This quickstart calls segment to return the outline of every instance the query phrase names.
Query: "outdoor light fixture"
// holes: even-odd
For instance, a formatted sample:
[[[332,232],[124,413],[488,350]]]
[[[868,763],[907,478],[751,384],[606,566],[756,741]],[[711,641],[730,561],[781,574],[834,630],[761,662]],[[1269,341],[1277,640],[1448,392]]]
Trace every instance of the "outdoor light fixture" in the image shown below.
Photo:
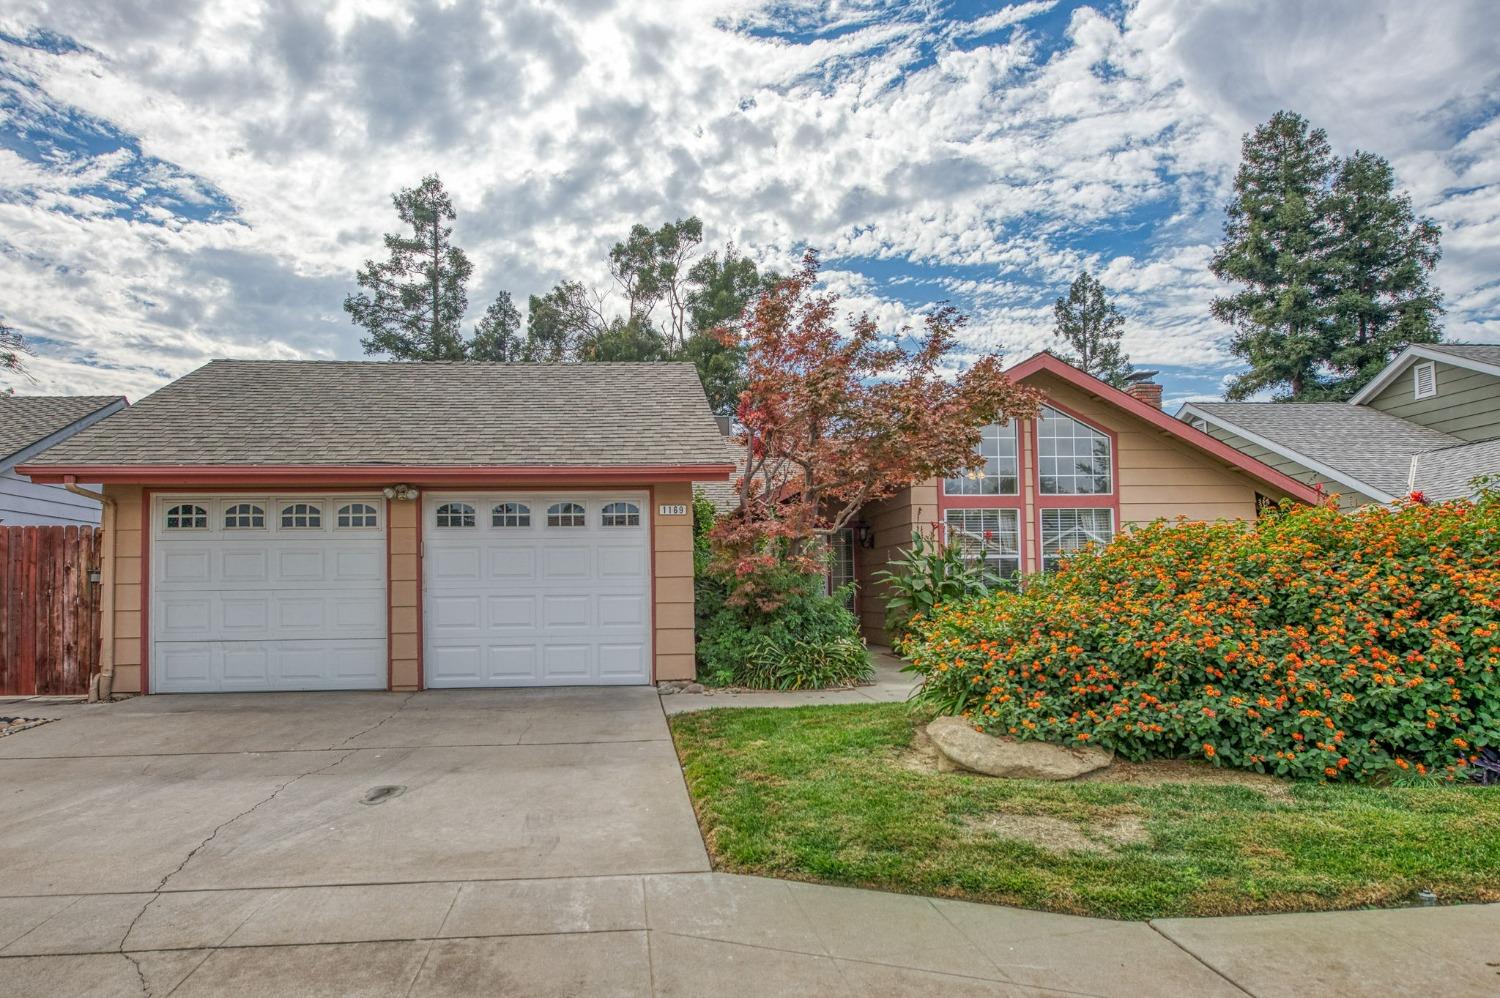
[[[420,494],[419,490],[405,484],[400,484],[393,486],[387,486],[382,491],[385,498],[400,501],[408,501],[415,500]]]
[[[875,545],[875,532],[871,525],[866,521],[860,519],[855,526],[855,536],[860,546],[867,549],[872,549]]]

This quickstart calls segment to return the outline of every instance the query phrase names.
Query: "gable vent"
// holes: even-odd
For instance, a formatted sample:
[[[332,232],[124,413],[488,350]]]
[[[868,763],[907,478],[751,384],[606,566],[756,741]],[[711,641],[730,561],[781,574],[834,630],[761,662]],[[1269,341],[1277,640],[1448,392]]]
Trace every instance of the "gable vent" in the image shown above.
[[[1413,366],[1414,399],[1420,400],[1435,397],[1437,393],[1435,366],[1434,362],[1428,361]]]

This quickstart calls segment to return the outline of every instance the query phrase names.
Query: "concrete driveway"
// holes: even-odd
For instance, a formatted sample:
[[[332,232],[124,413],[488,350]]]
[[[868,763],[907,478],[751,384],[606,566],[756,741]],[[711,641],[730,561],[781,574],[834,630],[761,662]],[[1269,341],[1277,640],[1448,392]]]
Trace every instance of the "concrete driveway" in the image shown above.
[[[648,689],[607,689],[156,697],[103,706],[29,704],[0,710],[61,719],[0,739],[0,995],[830,995],[1299,994],[1492,994],[1499,980],[1483,941],[1500,938],[1500,909],[1480,907],[1264,918],[1125,923],[711,873],[656,694]],[[382,786],[401,788],[376,804],[364,799]]]

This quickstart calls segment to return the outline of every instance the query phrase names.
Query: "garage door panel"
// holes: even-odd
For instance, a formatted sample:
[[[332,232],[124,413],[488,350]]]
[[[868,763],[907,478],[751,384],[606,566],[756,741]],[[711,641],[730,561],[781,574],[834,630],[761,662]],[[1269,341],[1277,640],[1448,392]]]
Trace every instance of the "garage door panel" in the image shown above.
[[[544,649],[544,672],[542,678],[553,680],[581,680],[590,678],[591,653],[593,648],[588,644],[572,644],[550,643]]]
[[[268,594],[222,595],[219,600],[223,634],[246,640],[268,632],[271,623],[270,598]]]
[[[536,579],[537,549],[531,546],[510,546],[508,542],[506,547],[489,549],[488,560],[489,567],[488,578],[496,580],[532,580]]]
[[[382,689],[388,685],[384,516],[378,528],[340,531],[330,525],[335,502],[324,496],[283,501],[279,498],[158,497],[152,512],[151,673],[154,692]],[[321,504],[325,528],[280,528],[273,513],[262,528],[223,528],[225,508],[246,501],[272,511],[291,501]],[[164,526],[164,508],[186,501],[206,508],[210,527],[175,532]],[[373,496],[367,502],[383,508]]]
[[[581,544],[565,546],[548,547],[543,550],[543,560],[544,570],[542,578],[546,581],[587,579],[593,574],[593,550]]]
[[[334,551],[334,581],[343,582],[375,582],[384,580],[384,554],[383,550],[364,549]]]
[[[176,691],[188,692],[196,690],[208,691],[215,688],[216,679],[214,645],[210,643],[174,643],[157,643],[153,664],[158,681],[169,684]]]
[[[245,549],[243,550],[225,550],[221,557],[221,578],[226,584],[249,587],[269,582],[269,565],[268,552],[263,549]]]
[[[593,623],[591,610],[595,597],[587,595],[568,595],[552,594],[544,597],[543,626],[547,628],[589,628]]]
[[[503,630],[520,629],[532,629],[538,626],[536,597],[531,595],[513,595],[509,596],[490,596],[487,601],[488,612],[487,623],[490,628]]]
[[[600,627],[641,627],[647,625],[646,599],[640,595],[611,594],[598,596],[598,623]]]
[[[471,633],[480,626],[480,598],[476,595],[443,595],[432,600],[424,623],[426,627],[436,632],[448,632]]]
[[[275,568],[273,582],[278,584],[290,582],[313,582],[320,583],[329,581],[324,551],[318,550],[310,550],[301,546],[277,549],[274,560]]]
[[[434,686],[501,686],[647,683],[650,677],[650,526],[602,527],[602,508],[610,502],[627,501],[644,510],[650,505],[645,494],[582,492],[578,493],[503,493],[427,495],[423,515],[426,682]],[[545,510],[556,503],[576,503],[585,509],[585,526],[547,527]],[[489,512],[502,503],[518,503],[531,508],[531,526],[494,526]],[[473,526],[438,526],[436,510],[447,502],[473,505],[477,514]],[[452,606],[471,597],[480,597],[482,608],[476,625],[466,611],[459,627]],[[483,577],[475,578],[470,557],[483,566]],[[483,649],[476,663],[474,645]]]
[[[164,556],[158,560],[160,581],[168,583],[205,583],[211,576],[211,552],[207,550],[187,550],[179,548],[165,551]]]
[[[430,582],[439,583],[454,581],[478,581],[480,577],[480,551],[473,549],[459,549],[434,547],[424,557],[424,570]]]
[[[637,579],[646,575],[646,553],[638,548],[603,547],[598,550],[598,572],[601,579]]]
[[[646,650],[643,644],[616,644],[604,643],[598,647],[600,676],[607,679],[619,679],[637,676],[644,670]]]

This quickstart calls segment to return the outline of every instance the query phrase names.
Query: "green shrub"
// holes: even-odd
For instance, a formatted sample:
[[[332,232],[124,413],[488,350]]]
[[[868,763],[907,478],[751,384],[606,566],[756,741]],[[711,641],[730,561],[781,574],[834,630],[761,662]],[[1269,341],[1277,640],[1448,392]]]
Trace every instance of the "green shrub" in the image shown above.
[[[914,621],[930,619],[936,607],[988,595],[990,589],[981,566],[964,560],[960,546],[931,541],[914,531],[910,548],[887,561],[887,568],[875,573],[874,579],[884,587],[886,629],[896,650],[901,651],[911,633]]]
[[[805,576],[787,572],[775,583],[784,590],[784,601],[775,611],[763,614],[746,607],[731,606],[725,601],[729,586],[720,579],[708,595],[713,605],[701,608],[697,652],[701,682],[767,689],[811,689],[845,685],[868,680],[872,672],[856,616],[843,604],[848,592],[824,593],[822,576]]]
[[[1098,744],[1131,759],[1197,756],[1225,765],[1298,777],[1355,780],[1413,773],[1456,774],[1500,739],[1500,497],[1490,491],[1477,500],[1342,513],[1332,506],[1284,508],[1253,523],[1157,523],[1122,534],[1105,548],[1085,550],[1020,594],[1000,594],[940,609],[908,646],[914,666],[925,676],[920,698],[947,712],[961,713],[992,733],[1057,742]]]

